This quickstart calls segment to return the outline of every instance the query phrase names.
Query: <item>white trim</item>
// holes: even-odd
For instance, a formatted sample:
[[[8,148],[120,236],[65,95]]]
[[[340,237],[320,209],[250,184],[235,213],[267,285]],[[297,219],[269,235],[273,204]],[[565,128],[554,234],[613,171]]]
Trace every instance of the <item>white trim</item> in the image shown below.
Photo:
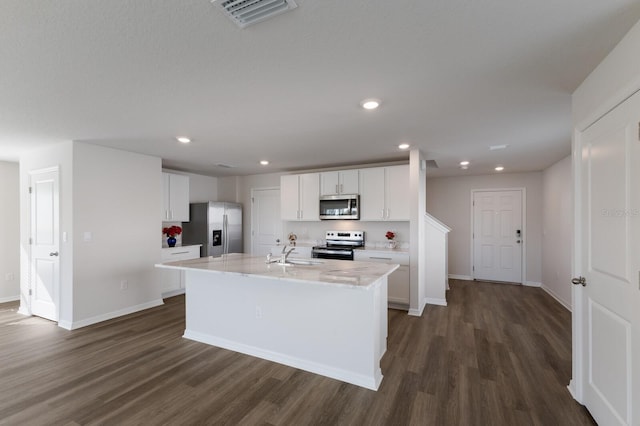
[[[526,249],[528,241],[526,218],[526,187],[515,187],[511,188],[497,188],[475,189],[471,189],[470,200],[470,228],[471,232],[470,237],[470,257],[472,270],[470,271],[472,279],[475,279],[474,262],[474,210],[474,194],[477,192],[489,192],[512,191],[521,191],[522,226],[522,231],[521,240],[523,240],[521,262],[521,283],[526,283],[526,257],[527,251]]]
[[[552,297],[570,312],[572,311],[571,306],[564,301],[559,298],[555,292],[554,292],[549,288],[543,284],[541,288],[548,294]]]
[[[446,234],[450,232],[451,228],[446,225],[436,218],[427,212],[425,212],[424,219],[441,232]]]
[[[18,295],[14,296],[7,297],[1,298],[0,299],[0,303],[4,303],[18,301],[20,300],[20,296]]]
[[[355,373],[316,362],[306,360],[276,352],[267,350],[253,346],[240,343],[198,332],[191,331],[187,329],[183,336],[184,338],[200,342],[264,359],[282,364],[353,384],[373,390],[378,390],[383,377],[379,367],[375,373],[375,378]]]
[[[449,274],[448,277],[450,279],[462,280],[469,281],[473,281],[473,279],[472,277],[467,275]]]
[[[425,307],[427,303],[427,299],[426,298],[420,301],[420,305],[418,309],[409,309],[408,314],[408,315],[413,316],[421,317],[424,311]]]
[[[185,294],[185,288],[181,288],[179,289],[173,290],[165,292],[161,294],[162,299],[173,297],[179,295]]]
[[[427,304],[441,306],[447,306],[447,302],[446,299],[434,298],[426,298],[425,300]]]
[[[71,323],[67,321],[59,321],[58,324],[61,327],[69,330],[73,330],[84,327],[115,318],[130,314],[151,308],[165,304],[162,299],[157,299],[148,302],[114,311]]]
[[[23,315],[28,316],[32,316],[32,313],[27,309],[22,306],[22,304],[21,304],[17,311],[17,313]]]
[[[530,287],[542,287],[542,283],[538,282],[528,281],[521,283],[525,286]]]

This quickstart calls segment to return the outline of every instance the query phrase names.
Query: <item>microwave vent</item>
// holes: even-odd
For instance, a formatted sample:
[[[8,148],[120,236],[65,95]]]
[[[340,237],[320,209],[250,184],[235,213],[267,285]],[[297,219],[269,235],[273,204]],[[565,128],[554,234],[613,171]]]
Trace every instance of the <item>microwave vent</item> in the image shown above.
[[[292,10],[298,6],[293,0],[211,0],[211,3],[222,9],[229,18],[241,28],[257,23],[285,12]]]

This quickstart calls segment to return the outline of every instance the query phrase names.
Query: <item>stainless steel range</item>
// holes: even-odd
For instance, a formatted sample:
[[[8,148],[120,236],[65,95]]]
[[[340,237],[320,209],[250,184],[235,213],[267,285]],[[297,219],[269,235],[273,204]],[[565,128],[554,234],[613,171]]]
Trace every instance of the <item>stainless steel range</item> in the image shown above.
[[[325,235],[326,245],[313,247],[312,252],[312,258],[318,258],[344,260],[354,260],[354,249],[360,248],[364,247],[364,231],[327,231]]]

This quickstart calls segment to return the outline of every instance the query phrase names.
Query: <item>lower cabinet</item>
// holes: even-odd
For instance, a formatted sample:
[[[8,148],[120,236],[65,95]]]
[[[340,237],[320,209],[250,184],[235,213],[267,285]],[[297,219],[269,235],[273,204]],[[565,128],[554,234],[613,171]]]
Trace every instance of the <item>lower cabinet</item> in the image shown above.
[[[354,256],[356,261],[375,262],[379,262],[393,264],[400,264],[399,268],[389,275],[388,280],[388,303],[390,308],[397,308],[408,309],[410,302],[410,282],[409,253],[394,252],[388,251],[356,250]]]
[[[162,269],[161,272],[162,276],[161,281],[161,290],[163,298],[169,297],[184,293],[184,272],[176,270]],[[167,262],[187,260],[192,259],[196,259],[200,257],[200,245],[189,245],[191,246],[186,246],[166,248],[162,248],[161,262]]]

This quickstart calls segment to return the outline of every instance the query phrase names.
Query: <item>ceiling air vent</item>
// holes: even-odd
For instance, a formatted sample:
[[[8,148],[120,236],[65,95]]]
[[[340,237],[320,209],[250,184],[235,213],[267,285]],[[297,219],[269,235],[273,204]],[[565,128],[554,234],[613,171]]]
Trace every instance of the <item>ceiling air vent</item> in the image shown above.
[[[211,2],[223,10],[229,18],[241,28],[257,23],[277,15],[292,10],[298,6],[293,0],[211,0]]]

